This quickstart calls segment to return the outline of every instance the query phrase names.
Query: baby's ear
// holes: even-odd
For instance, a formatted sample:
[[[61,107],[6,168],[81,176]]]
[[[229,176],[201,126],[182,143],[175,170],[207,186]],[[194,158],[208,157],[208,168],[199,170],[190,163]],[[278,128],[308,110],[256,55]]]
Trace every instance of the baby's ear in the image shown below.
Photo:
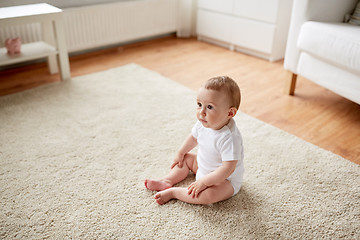
[[[233,117],[236,115],[237,111],[238,110],[234,107],[232,107],[229,109],[228,116],[232,118]]]

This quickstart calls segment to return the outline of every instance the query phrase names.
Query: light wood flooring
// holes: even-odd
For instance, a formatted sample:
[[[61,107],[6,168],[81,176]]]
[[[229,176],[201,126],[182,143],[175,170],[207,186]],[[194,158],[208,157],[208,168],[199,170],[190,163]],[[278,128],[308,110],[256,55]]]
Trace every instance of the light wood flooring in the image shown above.
[[[275,126],[299,137],[320,147],[342,156],[350,161],[360,164],[360,106],[329,91],[299,76],[294,96],[287,96],[283,91],[285,79],[287,75],[282,61],[271,63],[265,60],[232,51],[193,39],[179,39],[173,36],[100,50],[70,57],[71,71],[72,77],[108,69],[131,63],[136,63],[144,67],[155,71],[192,89],[197,90],[206,79],[219,75],[227,75],[237,80],[242,91],[241,111]],[[38,63],[0,71],[0,96],[11,94],[22,91],[51,82],[59,81],[59,75],[48,75],[46,63]]]

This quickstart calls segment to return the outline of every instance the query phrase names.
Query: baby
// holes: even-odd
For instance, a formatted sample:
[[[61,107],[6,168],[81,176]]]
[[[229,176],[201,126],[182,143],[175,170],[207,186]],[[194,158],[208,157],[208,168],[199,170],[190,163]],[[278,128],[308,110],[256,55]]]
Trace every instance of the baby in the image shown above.
[[[242,182],[244,170],[243,161],[243,154],[242,137],[237,127],[233,118],[236,114],[240,104],[241,98],[240,90],[235,81],[228,77],[224,76],[220,76],[208,80],[199,90],[197,96],[197,118],[198,120],[192,129],[192,133],[188,136],[179,150],[168,174],[159,180],[145,179],[145,185],[148,190],[159,191],[155,196],[156,202],[161,205],[172,199],[177,199],[187,203],[198,204],[209,204],[221,201],[229,198],[239,192]],[[188,175],[191,170],[196,176],[196,181],[186,188],[182,187],[172,187],[177,183],[185,179]],[[198,145],[198,150],[197,155],[188,152]]]

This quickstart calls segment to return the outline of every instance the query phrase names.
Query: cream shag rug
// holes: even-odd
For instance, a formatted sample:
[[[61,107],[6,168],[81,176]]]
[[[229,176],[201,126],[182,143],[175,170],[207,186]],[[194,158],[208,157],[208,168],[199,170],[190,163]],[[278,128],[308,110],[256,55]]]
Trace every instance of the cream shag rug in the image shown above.
[[[360,239],[360,167],[342,158],[242,113],[235,117],[244,139],[246,172],[244,185],[239,193],[230,199],[216,204],[203,206],[191,205],[173,200],[162,206],[157,205],[153,199],[154,193],[145,189],[143,181],[146,177],[157,178],[167,173],[175,153],[195,122],[196,93],[158,74],[134,64],[75,78],[70,81],[48,85],[24,92],[0,98],[0,239],[236,239],[312,239],[331,238]],[[190,174],[185,183],[179,185],[186,186],[195,178]]]

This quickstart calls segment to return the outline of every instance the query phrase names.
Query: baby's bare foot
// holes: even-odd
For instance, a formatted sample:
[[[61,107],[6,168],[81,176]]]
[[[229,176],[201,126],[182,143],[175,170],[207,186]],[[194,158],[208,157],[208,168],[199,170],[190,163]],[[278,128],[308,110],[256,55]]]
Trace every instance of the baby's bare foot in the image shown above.
[[[172,189],[169,189],[162,191],[156,194],[154,198],[155,198],[157,203],[160,205],[162,205],[166,203],[172,199],[173,198]]]
[[[161,191],[169,188],[173,186],[168,182],[164,180],[157,180],[145,179],[145,181],[144,183],[146,188],[153,191]]]

